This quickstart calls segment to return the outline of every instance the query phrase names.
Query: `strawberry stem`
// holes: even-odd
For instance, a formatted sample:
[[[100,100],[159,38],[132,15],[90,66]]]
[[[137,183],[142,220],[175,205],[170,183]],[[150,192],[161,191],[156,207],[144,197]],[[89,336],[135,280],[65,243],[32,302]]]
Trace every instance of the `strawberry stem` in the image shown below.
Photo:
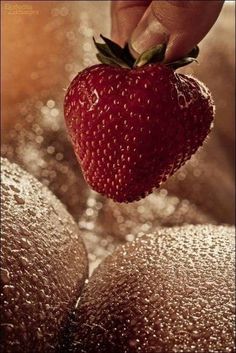
[[[126,68],[142,67],[143,66],[152,63],[163,63],[165,58],[166,44],[160,44],[143,52],[135,61],[135,59],[130,52],[129,47],[127,42],[123,48],[116,43],[100,34],[100,36],[105,43],[100,43],[96,42],[94,38],[93,39],[96,49],[98,50],[97,57],[100,62],[104,64]],[[199,53],[199,47],[195,46],[187,56],[178,60],[168,63],[164,64],[174,70],[189,64],[195,61]]]
[[[143,52],[137,59],[134,64],[134,67],[140,67],[147,64],[147,63],[151,63],[162,62],[164,59],[166,47],[166,44],[160,44],[148,50]]]

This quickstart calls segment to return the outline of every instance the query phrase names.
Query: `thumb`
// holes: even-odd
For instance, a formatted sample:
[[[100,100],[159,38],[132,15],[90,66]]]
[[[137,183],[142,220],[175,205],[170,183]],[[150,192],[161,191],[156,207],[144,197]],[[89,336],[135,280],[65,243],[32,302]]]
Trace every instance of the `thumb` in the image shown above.
[[[188,1],[153,1],[149,6],[131,35],[130,48],[134,55],[136,56],[146,50],[160,43],[167,43],[167,47],[165,60],[168,62],[182,57],[192,50],[204,37],[213,25],[219,14],[223,5],[224,1]]]

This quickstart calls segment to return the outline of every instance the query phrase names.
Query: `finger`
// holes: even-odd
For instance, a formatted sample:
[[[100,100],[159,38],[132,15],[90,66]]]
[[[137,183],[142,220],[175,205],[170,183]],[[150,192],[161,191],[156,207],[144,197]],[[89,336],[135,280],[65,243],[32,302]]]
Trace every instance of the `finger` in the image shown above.
[[[153,1],[147,9],[131,35],[131,47],[136,54],[141,53],[145,50],[161,43],[167,42],[166,61],[170,61],[184,56],[196,45],[201,41],[213,25],[217,18],[221,10],[224,1]]]
[[[122,0],[124,1],[111,1],[111,17],[112,23],[111,36],[112,40],[123,46],[125,42],[127,42],[131,34],[142,17],[146,9],[151,2],[151,1],[142,0],[136,1],[128,1]]]

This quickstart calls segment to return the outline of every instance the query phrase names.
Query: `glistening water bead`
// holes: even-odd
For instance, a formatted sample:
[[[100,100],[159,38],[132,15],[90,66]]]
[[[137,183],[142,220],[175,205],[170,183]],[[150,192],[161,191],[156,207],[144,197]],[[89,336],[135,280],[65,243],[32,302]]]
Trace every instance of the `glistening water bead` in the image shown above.
[[[135,240],[117,248],[114,253],[106,258],[99,266],[90,279],[80,299],[80,306],[76,309],[70,327],[69,352],[78,353],[129,353],[133,352],[152,353],[159,353],[234,352],[234,326],[235,290],[234,271],[235,231],[233,227],[222,226],[198,225],[160,229],[139,237]]]
[[[53,353],[58,350],[59,339],[70,311],[80,294],[87,276],[87,255],[77,226],[72,217],[58,199],[44,186],[36,179],[16,165],[5,159],[1,159],[1,174],[2,180],[1,199],[1,282],[3,286],[1,301],[1,329],[3,333],[0,345],[0,351],[8,353],[38,353],[47,352]]]

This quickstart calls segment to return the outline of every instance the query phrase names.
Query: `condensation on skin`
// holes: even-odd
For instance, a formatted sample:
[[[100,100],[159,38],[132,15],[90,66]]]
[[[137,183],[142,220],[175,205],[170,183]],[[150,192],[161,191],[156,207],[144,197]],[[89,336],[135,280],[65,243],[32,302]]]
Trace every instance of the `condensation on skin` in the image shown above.
[[[131,204],[120,204],[116,203],[111,200],[106,200],[102,209],[99,215],[99,221],[103,224],[106,232],[118,238],[129,240],[129,238],[140,232],[147,232],[151,231],[157,227],[164,227],[187,224],[209,224],[215,223],[215,220],[208,215],[201,212],[201,210],[185,199],[182,200],[177,197],[172,195],[166,189],[161,188],[145,198]]]
[[[202,213],[200,209],[191,203],[186,199],[181,200],[177,197],[172,195],[165,189],[161,188],[145,198],[131,204],[120,204],[106,198],[93,191],[91,191],[84,211],[81,216],[78,225],[83,235],[83,239],[87,248],[88,252],[90,267],[90,275],[94,270],[107,255],[111,254],[118,245],[134,240],[139,232],[149,232],[158,227],[166,227],[189,224],[213,224],[217,223],[215,219],[206,213]]]
[[[182,200],[170,194],[163,188],[156,191],[152,194],[141,200],[130,204],[120,204],[108,199],[102,197],[95,192],[91,192],[86,204],[86,208],[79,220],[79,224],[88,253],[91,275],[94,270],[107,255],[111,254],[118,245],[134,240],[139,232],[147,233],[157,228],[188,224],[213,224],[217,221],[207,214],[202,213],[200,209],[192,204],[186,199]]]
[[[51,188],[64,203],[77,219],[85,207],[83,219],[86,223],[80,229],[87,229],[87,212],[91,214],[91,205],[85,204],[89,195],[87,187],[81,180],[81,175],[70,144],[67,140],[62,121],[62,110],[60,105],[67,85],[81,69],[95,63],[95,50],[88,51],[94,33],[108,33],[108,21],[101,21],[104,17],[104,10],[109,4],[105,2],[99,2],[99,12],[97,2],[89,2],[75,2],[74,11],[67,12],[68,1],[49,5],[53,7],[50,18],[46,16],[43,22],[46,27],[46,37],[41,43],[41,48],[44,58],[41,54],[30,61],[30,75],[27,75],[18,58],[17,65],[10,63],[10,70],[6,70],[13,80],[8,86],[4,83],[4,91],[12,97],[18,94],[17,100],[10,99],[3,117],[6,127],[3,136],[2,154],[17,162]],[[201,65],[191,65],[186,68],[186,73],[193,73],[210,86],[217,103],[217,120],[216,127],[204,147],[180,170],[164,186],[171,194],[175,194],[179,200],[188,199],[204,212],[211,215],[216,222],[233,223],[234,214],[232,196],[234,185],[230,178],[230,169],[227,163],[227,156],[223,153],[222,146],[216,138],[212,139],[223,128],[228,132],[227,139],[232,138],[232,130],[229,119],[233,113],[232,109],[234,90],[230,90],[229,82],[232,76],[233,56],[225,54],[221,47],[222,40],[229,54],[232,47],[229,39],[233,38],[227,16],[222,13],[209,35],[210,41],[202,42]],[[102,214],[99,234],[97,223],[88,221],[88,230],[85,236],[92,248],[90,258],[95,267],[114,248],[111,238],[105,241],[103,227],[109,226],[109,233],[117,234],[116,224],[122,233],[127,229],[130,233],[126,235],[127,240],[133,240],[134,236],[130,229],[148,229],[150,220],[145,217],[146,211],[139,213],[126,205],[119,207],[109,200],[100,208]],[[23,25],[27,32],[27,45],[21,44],[24,52],[23,61],[29,65],[28,54],[35,45],[35,33],[29,29],[29,23]],[[21,239],[23,245],[26,249],[31,247],[29,232],[24,229],[25,234]],[[9,45],[14,53],[19,52],[18,41],[10,40]],[[109,214],[114,214],[114,226],[106,222]],[[208,58],[214,52],[214,62],[209,65]],[[9,293],[13,288],[5,284],[5,292]],[[10,186],[2,185],[3,196]],[[59,50],[54,57],[57,43],[62,43]],[[70,53],[67,47],[76,49],[76,53]],[[32,53],[38,53],[40,42],[37,42],[37,49]],[[8,281],[8,276],[3,273],[3,279]],[[17,70],[22,73],[23,77],[17,76]],[[143,206],[151,207],[148,200]],[[36,214],[34,210],[29,210],[29,214]],[[129,224],[129,217],[132,217],[133,223]],[[136,340],[131,340],[132,345],[136,344]],[[222,11],[227,11],[226,3]],[[120,213],[124,220],[120,223]],[[33,276],[36,284],[38,276]],[[71,23],[71,16],[76,20]],[[129,93],[122,91],[122,96]],[[92,231],[90,223],[94,223]],[[128,95],[130,100],[135,97]],[[27,223],[27,216],[23,219]],[[42,10],[41,17],[45,16]],[[12,326],[8,324],[9,331]],[[22,32],[18,33],[23,38]],[[66,20],[62,26],[62,20]],[[217,26],[221,21],[221,27]],[[53,57],[54,63],[50,62]],[[43,32],[37,30],[38,34]],[[48,44],[50,49],[46,50]]]
[[[82,290],[87,273],[87,255],[76,224],[59,200],[45,187],[34,178],[15,164],[11,164],[7,159],[1,159],[1,282],[2,286],[1,309],[1,327],[3,334],[0,346],[0,351],[8,353],[57,352],[60,334],[70,311]]]
[[[235,231],[234,227],[220,226],[200,225],[169,228],[158,230],[154,233],[140,236],[134,241],[120,247],[99,266],[90,279],[82,296],[71,327],[71,338],[70,352],[76,353],[129,353],[133,352],[152,353],[160,352],[165,353],[197,353],[234,352],[235,287],[234,274],[235,259],[234,255],[235,249]]]

